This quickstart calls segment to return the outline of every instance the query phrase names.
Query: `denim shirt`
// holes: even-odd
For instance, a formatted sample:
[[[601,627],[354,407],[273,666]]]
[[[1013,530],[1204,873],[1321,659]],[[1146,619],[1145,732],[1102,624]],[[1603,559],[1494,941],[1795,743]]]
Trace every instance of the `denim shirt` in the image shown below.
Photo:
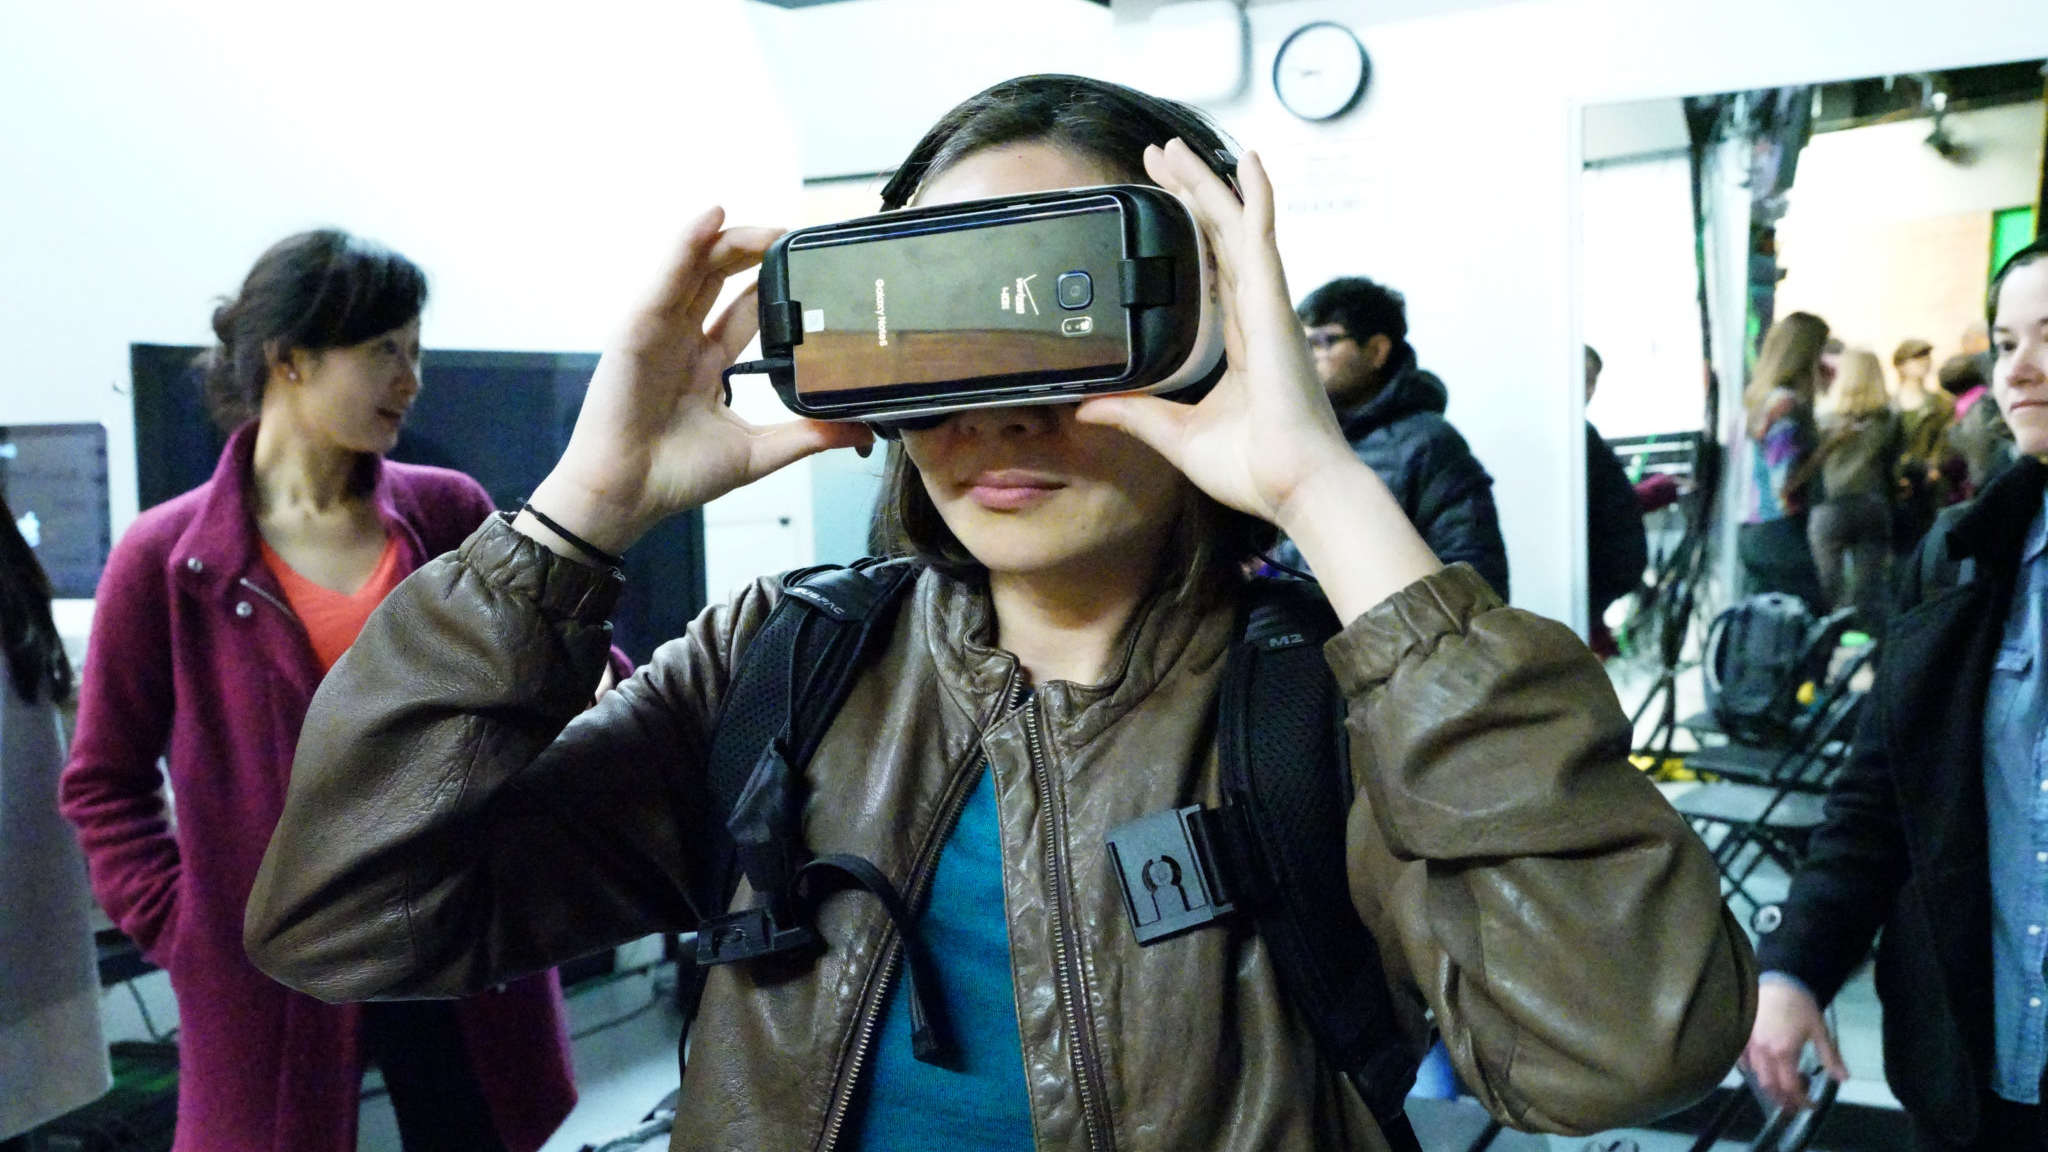
[[[2004,631],[1988,690],[1983,720],[1983,769],[1987,807],[1992,905],[1993,1008],[1995,1055],[1991,1087],[1998,1096],[2019,1103],[2038,1104],[2040,1079],[2048,1052],[2048,980],[2044,980],[2044,961],[2048,961],[2048,730],[2048,631],[2048,509],[2037,513],[2027,534]]]

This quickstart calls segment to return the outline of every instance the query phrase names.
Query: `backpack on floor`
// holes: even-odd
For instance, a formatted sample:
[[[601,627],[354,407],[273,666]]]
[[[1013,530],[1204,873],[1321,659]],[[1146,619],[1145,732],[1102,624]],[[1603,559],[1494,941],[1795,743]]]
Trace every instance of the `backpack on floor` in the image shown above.
[[[1709,628],[1703,659],[1707,705],[1718,726],[1734,740],[1753,745],[1777,745],[1790,738],[1802,709],[1799,696],[1800,685],[1824,678],[1833,646],[1848,625],[1849,611],[1817,619],[1801,598],[1780,592],[1748,596],[1720,614]]]
[[[1249,587],[1238,637],[1230,649],[1216,707],[1223,805],[1158,812],[1111,831],[1107,847],[1134,931],[1145,946],[1229,917],[1249,917],[1266,943],[1281,984],[1325,1055],[1357,1090],[1396,1152],[1420,1152],[1402,1107],[1424,1053],[1402,1040],[1375,940],[1349,901],[1344,826],[1353,796],[1342,697],[1320,648],[1340,624],[1318,589],[1299,581],[1258,580]],[[889,881],[866,860],[843,854],[812,855],[801,833],[803,771],[870,656],[884,648],[920,568],[908,560],[803,569],[784,576],[785,595],[740,657],[711,741],[708,789],[723,836],[693,897],[699,909],[728,909],[743,873],[755,894],[755,906],[702,919],[694,939],[696,966],[680,967],[685,1018],[693,1015],[708,965],[772,957],[797,958],[818,946],[810,911],[825,893],[853,885],[880,898],[902,936],[915,1055],[928,1063],[948,1063],[947,1037],[917,940],[913,914]]]

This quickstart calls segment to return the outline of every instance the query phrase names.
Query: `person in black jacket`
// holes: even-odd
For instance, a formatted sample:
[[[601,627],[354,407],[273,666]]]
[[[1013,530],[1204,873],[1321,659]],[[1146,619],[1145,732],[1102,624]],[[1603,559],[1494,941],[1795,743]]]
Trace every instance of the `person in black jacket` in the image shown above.
[[[1875,977],[1884,1012],[1884,1067],[1891,1088],[1911,1116],[1922,1149],[2048,1149],[2041,1083],[2048,1056],[2048,825],[2041,819],[2048,790],[2048,506],[2044,506],[2048,447],[2048,239],[2017,253],[1993,282],[1994,394],[2014,432],[2020,460],[1971,502],[1944,512],[1899,583],[1900,598],[1851,754],[1826,802],[1826,817],[1793,881],[1780,927],[1762,939],[1759,1008],[1745,1059],[1765,1093],[1789,1107],[1802,1103],[1806,1086],[1797,1061],[1810,1042],[1834,1079],[1848,1076],[1820,1014],[1882,932]]]
[[[1615,655],[1615,644],[1602,618],[1608,606],[1640,587],[1648,561],[1647,539],[1639,499],[1621,462],[1590,421],[1585,422],[1586,452],[1589,645],[1601,656]],[[1602,359],[1589,345],[1585,352],[1585,401],[1590,406],[1602,368]]]
[[[1436,376],[1421,369],[1406,337],[1405,302],[1399,293],[1361,276],[1335,280],[1310,294],[1296,309],[1314,354],[1315,367],[1337,410],[1343,431],[1355,452],[1386,484],[1422,537],[1444,564],[1467,562],[1506,600],[1509,595],[1508,561],[1491,492],[1492,478],[1445,416],[1448,390]],[[1299,569],[1305,567],[1292,541],[1283,541],[1272,554],[1280,563]]]

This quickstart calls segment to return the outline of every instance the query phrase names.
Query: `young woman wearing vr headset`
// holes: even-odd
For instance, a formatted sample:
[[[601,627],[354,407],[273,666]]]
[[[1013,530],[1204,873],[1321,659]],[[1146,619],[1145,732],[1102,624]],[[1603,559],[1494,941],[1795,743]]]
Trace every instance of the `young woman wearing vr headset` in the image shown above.
[[[897,932],[874,900],[834,897],[816,910],[822,951],[803,966],[713,968],[695,1022],[673,1147],[1313,1148],[1386,1145],[1365,1107],[1320,1053],[1254,931],[1218,925],[1141,948],[1106,858],[1105,835],[1138,816],[1218,797],[1213,705],[1250,558],[1280,528],[1300,544],[1345,628],[1323,650],[1348,703],[1353,800],[1346,844],[1351,901],[1378,941],[1407,1043],[1418,1055],[1433,1022],[1465,1082],[1494,1113],[1522,1127],[1586,1132],[1664,1114],[1711,1089],[1740,1051],[1754,1006],[1754,965],[1699,841],[1627,760],[1628,727],[1598,662],[1563,626],[1505,607],[1469,568],[1443,569],[1343,439],[1305,348],[1274,244],[1272,187],[1255,155],[1239,164],[1191,110],[1092,79],[1033,76],[996,85],[946,116],[889,186],[891,207],[1130,181],[1160,184],[1189,205],[1215,258],[1229,369],[1197,404],[1144,395],[958,412],[892,442],[877,538],[926,563],[884,643],[807,764],[802,826],[812,850],[861,856],[916,901],[958,1047],[945,1069],[910,1058]],[[668,276],[597,370],[567,452],[520,515],[494,520],[394,593],[323,688],[303,735],[286,811],[250,905],[246,943],[262,968],[328,999],[455,995],[646,934],[691,928],[686,896],[709,841],[702,766],[735,666],[785,590],[769,577],[717,607],[588,713],[619,577],[605,563],[655,524],[820,450],[871,444],[861,423],[747,424],[721,403],[720,377],[756,331],[752,292],[712,317],[721,286],[759,261],[777,232],[727,225],[715,209],[694,222]]]

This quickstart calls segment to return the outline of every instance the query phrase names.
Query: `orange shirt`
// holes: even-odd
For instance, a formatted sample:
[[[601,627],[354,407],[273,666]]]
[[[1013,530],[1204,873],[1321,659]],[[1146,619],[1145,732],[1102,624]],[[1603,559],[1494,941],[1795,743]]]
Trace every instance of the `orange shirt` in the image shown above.
[[[266,542],[259,539],[262,557],[269,570],[277,578],[291,607],[307,631],[323,674],[332,666],[357,637],[371,612],[401,580],[397,571],[399,552],[396,537],[388,539],[383,553],[368,580],[353,593],[339,593],[314,583],[291,568]]]

